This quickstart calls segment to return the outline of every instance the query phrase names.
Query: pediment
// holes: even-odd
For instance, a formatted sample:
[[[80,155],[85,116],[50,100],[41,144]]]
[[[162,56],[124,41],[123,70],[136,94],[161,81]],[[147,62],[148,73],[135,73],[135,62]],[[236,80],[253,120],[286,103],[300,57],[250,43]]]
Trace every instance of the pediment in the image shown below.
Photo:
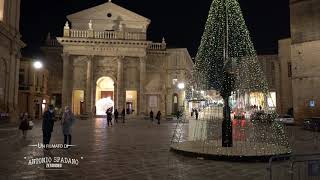
[[[91,19],[93,22],[102,21],[109,22],[116,21],[133,22],[138,23],[147,27],[150,23],[151,21],[148,19],[142,16],[124,8],[115,4],[111,2],[108,2],[103,4],[81,11],[67,16],[67,17],[72,23],[75,22],[77,23],[81,21],[88,23]]]

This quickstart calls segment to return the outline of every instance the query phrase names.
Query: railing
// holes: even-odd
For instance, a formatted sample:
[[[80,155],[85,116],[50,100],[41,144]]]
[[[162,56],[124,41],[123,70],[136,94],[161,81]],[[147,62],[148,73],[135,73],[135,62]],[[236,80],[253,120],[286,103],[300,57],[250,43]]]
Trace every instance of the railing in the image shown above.
[[[164,43],[154,43],[150,44],[151,45],[147,48],[150,50],[165,50],[166,48],[166,44]]]
[[[94,38],[99,39],[123,39],[123,33],[117,32],[107,31],[105,32],[94,32]]]
[[[81,38],[87,38],[88,36],[88,31],[80,30],[70,30],[70,37]]]
[[[120,40],[147,40],[146,33],[140,32],[134,32],[114,31],[100,31],[86,30],[66,29],[65,29],[64,33],[64,37],[79,38],[88,38],[101,39]]]
[[[270,158],[268,167],[267,168],[267,174],[266,179],[271,180],[319,180],[320,178],[320,156],[319,152],[314,154],[307,154],[291,155],[275,156],[271,158]]]

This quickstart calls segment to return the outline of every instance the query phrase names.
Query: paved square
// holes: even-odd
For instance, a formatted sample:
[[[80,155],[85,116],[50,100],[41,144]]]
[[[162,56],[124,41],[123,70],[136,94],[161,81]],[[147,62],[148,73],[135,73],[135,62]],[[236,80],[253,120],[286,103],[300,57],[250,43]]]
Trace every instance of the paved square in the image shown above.
[[[124,124],[120,123],[116,124],[112,127],[106,127],[106,120],[102,119],[93,119],[89,120],[78,120],[73,129],[73,144],[78,145],[68,150],[60,149],[49,150],[48,152],[28,145],[42,142],[41,122],[37,122],[33,130],[29,131],[26,141],[23,139],[17,127],[0,127],[0,134],[1,151],[0,156],[0,180],[31,179],[81,179],[136,180],[210,180],[214,179],[257,180],[261,180],[265,179],[267,163],[237,163],[202,160],[180,156],[169,151],[170,141],[176,124],[173,120],[172,122],[164,121],[160,126],[147,120],[137,119],[130,119]],[[76,158],[80,160],[79,166],[66,165],[64,170],[44,170],[43,166],[27,166],[28,161],[23,158],[41,157],[45,155],[48,156]],[[319,150],[312,145],[315,139],[314,133],[303,131],[297,127],[289,127],[291,134],[301,135],[298,140],[292,139],[294,145],[301,148],[294,147],[295,152],[305,152],[307,146],[310,152]],[[60,124],[58,121],[55,125],[51,143],[63,143],[63,138]]]

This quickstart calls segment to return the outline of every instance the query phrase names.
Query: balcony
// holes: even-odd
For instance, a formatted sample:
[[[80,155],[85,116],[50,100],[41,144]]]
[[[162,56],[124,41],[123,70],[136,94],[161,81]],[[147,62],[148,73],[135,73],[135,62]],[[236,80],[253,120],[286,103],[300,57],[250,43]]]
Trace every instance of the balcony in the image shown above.
[[[148,48],[148,50],[158,51],[162,51],[166,50],[166,44],[164,43],[151,43]]]
[[[77,38],[91,38],[96,39],[115,40],[130,40],[141,41],[145,41],[147,40],[147,36],[146,33],[140,32],[135,32],[115,31],[102,31],[86,30],[66,29],[64,29],[64,37]]]

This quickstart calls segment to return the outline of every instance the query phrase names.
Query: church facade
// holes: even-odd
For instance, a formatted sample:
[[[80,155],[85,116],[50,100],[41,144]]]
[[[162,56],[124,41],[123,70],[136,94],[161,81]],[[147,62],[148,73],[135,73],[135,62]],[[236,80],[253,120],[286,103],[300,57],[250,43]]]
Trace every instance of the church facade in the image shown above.
[[[63,36],[56,38],[61,46],[62,56],[61,64],[63,68],[61,83],[57,82],[50,82],[57,85],[61,84],[62,92],[62,107],[66,106],[70,106],[77,115],[83,114],[94,115],[105,115],[106,108],[111,106],[120,111],[125,108],[128,114],[144,115],[152,110],[155,113],[160,110],[163,115],[169,115],[176,112],[180,108],[185,105],[185,91],[184,86],[190,78],[193,66],[193,62],[186,48],[176,48],[172,49],[168,48],[164,38],[158,43],[153,42],[148,40],[147,35],[148,26],[152,21],[135,13],[121,7],[110,1],[101,5],[72,14],[67,17],[69,21],[65,24]]]

